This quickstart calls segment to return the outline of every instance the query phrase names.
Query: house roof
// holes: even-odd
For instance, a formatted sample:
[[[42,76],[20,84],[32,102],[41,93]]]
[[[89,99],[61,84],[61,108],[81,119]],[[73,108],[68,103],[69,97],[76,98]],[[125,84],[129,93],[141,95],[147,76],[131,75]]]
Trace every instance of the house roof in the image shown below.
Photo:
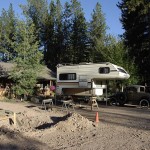
[[[41,79],[44,80],[42,79],[47,80],[56,80],[56,76],[54,72],[45,66],[44,66],[43,70],[39,73],[38,78],[39,79]]]
[[[38,79],[45,80],[56,80],[56,76],[54,72],[45,66],[44,66],[42,70],[38,75]],[[8,72],[11,71],[14,66],[14,64],[13,63],[5,62],[0,62],[0,77],[8,77]]]

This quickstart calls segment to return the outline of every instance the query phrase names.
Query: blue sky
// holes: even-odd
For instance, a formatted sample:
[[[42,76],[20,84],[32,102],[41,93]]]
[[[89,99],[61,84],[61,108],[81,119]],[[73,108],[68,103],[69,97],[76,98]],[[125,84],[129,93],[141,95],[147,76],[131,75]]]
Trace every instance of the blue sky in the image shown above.
[[[84,11],[86,19],[89,20],[90,20],[92,11],[95,7],[96,3],[99,2],[101,4],[103,13],[105,14],[106,23],[109,28],[107,31],[107,33],[109,33],[115,36],[122,34],[124,31],[120,22],[119,19],[121,17],[121,13],[119,9],[116,5],[120,0],[79,0]],[[18,5],[21,4],[26,4],[26,0],[0,0],[0,15],[1,13],[2,8],[3,8],[7,10],[9,8],[9,4],[12,3],[13,5],[13,7],[16,13],[19,15],[21,14],[21,10]],[[61,0],[62,6],[64,3],[65,2],[70,0]]]

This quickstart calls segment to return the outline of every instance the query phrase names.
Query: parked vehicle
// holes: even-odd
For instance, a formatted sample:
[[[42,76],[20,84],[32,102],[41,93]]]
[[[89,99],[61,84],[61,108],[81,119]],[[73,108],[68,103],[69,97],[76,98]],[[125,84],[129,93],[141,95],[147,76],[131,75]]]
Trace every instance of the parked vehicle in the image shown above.
[[[130,85],[125,88],[123,92],[118,92],[115,94],[109,97],[109,101],[110,105],[118,105],[123,106],[125,104],[140,105],[142,107],[149,107],[150,103],[150,93],[146,92],[146,87],[141,85]]]
[[[103,62],[99,63],[90,63],[70,64],[61,64],[57,65],[57,80],[56,95],[63,95],[82,96],[86,97],[93,96],[99,96],[103,95],[104,88],[106,92],[107,90],[107,81],[112,80],[121,80],[128,79],[130,76],[125,69],[121,67],[108,62]]]

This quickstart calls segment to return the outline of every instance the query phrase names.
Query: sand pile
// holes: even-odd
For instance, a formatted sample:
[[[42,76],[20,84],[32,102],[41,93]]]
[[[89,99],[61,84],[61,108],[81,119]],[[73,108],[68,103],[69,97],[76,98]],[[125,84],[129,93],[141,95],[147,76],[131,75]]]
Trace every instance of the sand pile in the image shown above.
[[[79,114],[75,113],[71,113],[73,114],[69,114],[66,118],[65,120],[58,122],[55,126],[54,124],[54,128],[57,128],[55,129],[63,131],[65,132],[67,131],[72,132],[84,130],[90,128],[94,127],[93,126],[93,122],[88,120],[88,119],[84,117]]]

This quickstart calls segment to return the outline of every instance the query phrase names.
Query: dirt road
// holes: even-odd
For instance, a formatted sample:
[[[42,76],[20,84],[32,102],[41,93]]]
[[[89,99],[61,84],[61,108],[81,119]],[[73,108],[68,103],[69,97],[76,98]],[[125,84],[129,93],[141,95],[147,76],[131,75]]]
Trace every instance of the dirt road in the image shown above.
[[[111,150],[150,150],[150,109],[141,109],[133,107],[116,107],[100,105],[98,110],[96,107],[92,112],[89,107],[75,108],[75,112],[72,110],[73,113],[67,114],[65,110],[60,112],[61,108],[62,107],[58,106],[53,108],[53,111],[49,110],[47,111],[43,110],[38,106],[34,104],[26,103],[19,103],[11,104],[13,103],[0,102],[0,110],[4,112],[6,110],[13,111],[17,113],[17,126],[11,125],[9,124],[8,120],[0,121],[0,150],[19,150],[26,149],[43,150],[47,149],[52,150]],[[96,112],[100,113],[99,114],[99,123],[95,124],[94,122]]]
[[[142,109],[135,106],[131,106],[127,105],[124,107],[111,106],[99,105],[99,109],[95,108],[92,112],[89,107],[89,109],[76,109],[76,112],[79,113],[84,116],[88,118],[89,120],[94,121],[95,121],[95,117],[97,110],[99,113],[99,117],[100,123],[108,123],[120,126],[132,128],[146,130],[150,130],[150,109]]]

